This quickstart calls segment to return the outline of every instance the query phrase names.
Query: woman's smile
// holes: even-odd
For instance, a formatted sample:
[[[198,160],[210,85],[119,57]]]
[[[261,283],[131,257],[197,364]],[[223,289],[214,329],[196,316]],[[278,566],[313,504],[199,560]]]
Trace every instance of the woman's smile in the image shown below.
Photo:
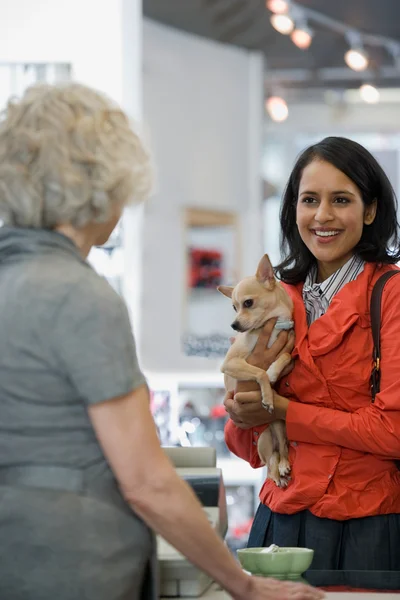
[[[297,202],[296,215],[298,230],[303,241],[317,261],[320,281],[328,277],[345,264],[354,253],[355,248],[361,239],[364,225],[375,209],[374,205],[367,208],[364,204],[361,193],[356,184],[341,171],[328,162],[320,160],[314,160],[305,167],[301,177]]]

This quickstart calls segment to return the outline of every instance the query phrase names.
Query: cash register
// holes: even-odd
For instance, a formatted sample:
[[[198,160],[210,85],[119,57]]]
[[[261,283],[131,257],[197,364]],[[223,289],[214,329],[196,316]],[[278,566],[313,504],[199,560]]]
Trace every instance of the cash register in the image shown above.
[[[224,539],[227,530],[227,511],[225,490],[221,470],[216,467],[216,449],[205,447],[196,448],[190,447],[163,447],[176,469],[178,474],[190,485],[201,503],[210,523],[216,532]],[[178,598],[183,597],[199,597],[210,587],[212,580],[204,573],[194,566],[181,554],[170,545],[159,535],[157,541],[157,555],[159,564],[160,582],[160,593],[162,597]]]

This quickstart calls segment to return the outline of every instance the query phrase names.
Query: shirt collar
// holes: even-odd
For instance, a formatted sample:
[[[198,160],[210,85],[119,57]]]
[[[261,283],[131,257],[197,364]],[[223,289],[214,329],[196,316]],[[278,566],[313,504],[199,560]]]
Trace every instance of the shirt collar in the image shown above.
[[[303,289],[305,293],[314,291],[319,293],[317,295],[324,297],[329,304],[334,296],[343,288],[345,284],[356,279],[359,274],[363,271],[364,265],[364,261],[356,256],[353,256],[339,269],[327,279],[321,283],[316,283],[317,275],[317,267],[315,266],[310,270],[306,278]]]

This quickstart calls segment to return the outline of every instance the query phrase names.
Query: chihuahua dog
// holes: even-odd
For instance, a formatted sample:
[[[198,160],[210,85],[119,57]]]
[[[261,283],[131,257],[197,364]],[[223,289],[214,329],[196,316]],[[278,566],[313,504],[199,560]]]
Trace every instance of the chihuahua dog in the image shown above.
[[[273,344],[281,329],[293,329],[293,302],[283,287],[276,279],[268,255],[264,255],[260,261],[255,276],[245,278],[234,287],[220,285],[217,290],[231,299],[237,316],[231,326],[238,334],[227,353],[221,369],[225,376],[225,386],[228,391],[233,391],[237,381],[256,380],[260,387],[262,398],[262,406],[271,413],[274,409],[272,384],[276,382],[284,369],[291,361],[291,356],[287,352],[280,355],[267,371],[247,363],[246,360],[254,349],[260,332],[267,320],[277,317],[277,323],[271,335],[268,346]],[[281,419],[272,423],[258,438],[258,452],[261,460],[268,468],[268,476],[280,487],[287,486],[290,474],[285,424]]]

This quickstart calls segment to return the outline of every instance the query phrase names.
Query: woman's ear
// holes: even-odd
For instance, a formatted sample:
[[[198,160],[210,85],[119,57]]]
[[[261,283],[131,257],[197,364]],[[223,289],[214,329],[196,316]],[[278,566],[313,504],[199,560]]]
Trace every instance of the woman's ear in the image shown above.
[[[377,200],[375,199],[370,205],[366,206],[364,213],[364,225],[368,225],[372,224],[375,219],[376,215],[377,207]]]

